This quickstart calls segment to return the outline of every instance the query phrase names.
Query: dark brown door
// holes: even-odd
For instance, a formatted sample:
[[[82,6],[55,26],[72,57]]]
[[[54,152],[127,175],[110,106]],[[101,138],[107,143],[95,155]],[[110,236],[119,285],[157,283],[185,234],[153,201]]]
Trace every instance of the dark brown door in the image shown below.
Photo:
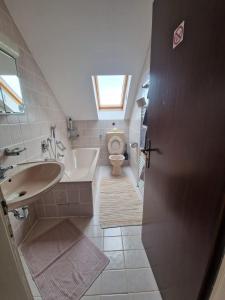
[[[148,116],[149,128],[148,137],[151,141],[153,148],[158,148],[160,152],[151,152],[150,167],[146,172],[143,227],[142,238],[156,279],[164,300],[195,300],[200,299],[200,292],[204,285],[204,280],[213,255],[215,243],[224,205],[222,196],[224,191],[225,173],[225,6],[224,0],[155,0],[153,14],[153,25],[151,55],[150,82]],[[184,19],[185,23],[184,41],[173,50],[173,32]]]

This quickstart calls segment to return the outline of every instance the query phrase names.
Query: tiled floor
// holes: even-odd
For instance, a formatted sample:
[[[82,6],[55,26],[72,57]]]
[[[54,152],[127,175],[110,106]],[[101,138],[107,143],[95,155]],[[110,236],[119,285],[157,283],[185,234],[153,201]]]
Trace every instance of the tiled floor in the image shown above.
[[[75,225],[89,237],[95,245],[101,249],[110,259],[110,263],[82,298],[82,300],[161,300],[160,294],[142,244],[141,239],[141,226],[111,228],[102,230],[99,224],[99,183],[102,177],[110,176],[110,169],[102,166],[99,171],[95,204],[95,214],[93,218],[71,218]],[[46,219],[34,227],[32,231],[32,236],[40,234],[45,229],[55,225],[60,219]],[[35,300],[41,299],[39,292],[31,278],[27,266],[25,265],[25,271],[30,282],[33,295]],[[130,168],[124,168],[127,175],[133,180]],[[23,265],[25,263],[22,256]]]

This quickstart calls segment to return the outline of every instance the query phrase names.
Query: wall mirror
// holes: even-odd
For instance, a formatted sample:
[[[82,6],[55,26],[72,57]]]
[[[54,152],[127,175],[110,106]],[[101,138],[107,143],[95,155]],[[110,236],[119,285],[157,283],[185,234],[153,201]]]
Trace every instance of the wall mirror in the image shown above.
[[[16,59],[4,51],[0,49],[0,114],[19,114],[24,113],[24,105],[20,83],[17,71],[16,63]]]

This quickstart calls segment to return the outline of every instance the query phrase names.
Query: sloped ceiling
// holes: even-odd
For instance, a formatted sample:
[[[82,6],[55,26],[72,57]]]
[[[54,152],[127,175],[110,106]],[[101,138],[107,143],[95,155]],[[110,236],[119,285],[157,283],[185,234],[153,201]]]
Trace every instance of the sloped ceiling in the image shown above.
[[[151,30],[152,0],[27,0],[5,0],[7,6],[29,47],[66,115],[71,116],[75,119],[91,120],[98,119],[91,78],[92,74],[127,74],[132,75],[131,87],[125,117],[129,118],[143,64],[149,47]]]

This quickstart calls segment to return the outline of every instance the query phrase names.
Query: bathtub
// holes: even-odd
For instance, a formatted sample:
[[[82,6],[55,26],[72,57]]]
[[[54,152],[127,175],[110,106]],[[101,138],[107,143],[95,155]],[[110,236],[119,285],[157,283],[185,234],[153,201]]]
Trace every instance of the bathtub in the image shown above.
[[[72,162],[71,160],[70,165],[68,168],[66,167],[64,175],[61,181],[62,182],[77,182],[92,181],[94,177],[97,165],[99,154],[100,149],[98,148],[78,148],[72,150]]]
[[[41,201],[36,201],[36,210],[39,217],[52,217],[85,216],[92,216],[93,214],[94,201],[96,181],[96,174],[100,149],[98,148],[78,148],[72,150],[72,154],[69,159],[69,160],[65,166],[65,173],[61,181],[51,190],[43,195]]]

